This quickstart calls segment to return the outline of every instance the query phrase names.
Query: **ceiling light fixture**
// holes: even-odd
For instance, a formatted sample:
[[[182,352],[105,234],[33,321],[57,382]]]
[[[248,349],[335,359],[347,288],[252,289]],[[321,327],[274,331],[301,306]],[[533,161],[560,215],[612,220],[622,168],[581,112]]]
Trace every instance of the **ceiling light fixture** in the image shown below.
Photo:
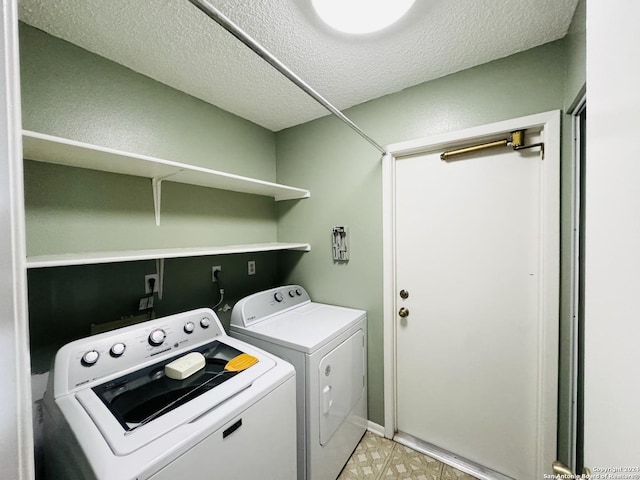
[[[353,34],[363,34],[370,33],[384,29],[399,20],[414,4],[415,0],[311,0],[313,7],[320,18],[331,27],[341,32]]]

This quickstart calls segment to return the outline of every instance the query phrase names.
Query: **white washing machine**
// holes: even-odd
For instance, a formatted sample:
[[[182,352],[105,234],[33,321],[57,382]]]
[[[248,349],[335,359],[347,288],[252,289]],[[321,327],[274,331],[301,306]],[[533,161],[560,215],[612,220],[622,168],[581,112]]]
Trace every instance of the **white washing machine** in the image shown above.
[[[295,366],[297,381],[298,471],[298,480],[335,480],[344,466],[366,430],[367,422],[366,335],[366,311],[311,302],[308,293],[299,285],[290,285],[257,293],[241,300],[233,308],[231,320],[231,335],[283,358]]]
[[[290,364],[253,346],[228,336],[212,309],[197,309],[93,336],[67,344],[58,351],[44,400],[45,468],[48,479],[90,479],[111,480],[136,479],[173,480],[181,478],[208,479],[292,479],[296,478],[295,372]],[[165,373],[165,365],[192,352],[199,352],[204,358],[194,354],[205,366],[183,380],[170,379]],[[226,362],[243,353],[256,357],[258,362],[239,372],[225,371]]]

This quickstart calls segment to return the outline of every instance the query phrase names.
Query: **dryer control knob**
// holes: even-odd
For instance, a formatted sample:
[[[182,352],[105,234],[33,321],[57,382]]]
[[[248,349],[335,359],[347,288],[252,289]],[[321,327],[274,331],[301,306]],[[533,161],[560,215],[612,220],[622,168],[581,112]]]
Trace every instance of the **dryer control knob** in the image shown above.
[[[195,324],[192,322],[187,322],[184,326],[183,328],[185,333],[189,334],[193,333],[193,332],[195,328]]]
[[[277,292],[274,294],[274,298],[278,303],[283,301],[283,296],[281,292]]]
[[[301,296],[302,294],[302,290],[299,288],[298,288],[296,290],[295,289],[296,295]]]
[[[209,328],[210,324],[211,324],[210,320],[206,317],[204,317],[200,320],[200,324],[202,328]]]
[[[166,337],[166,333],[161,329],[156,329],[151,332],[148,338],[148,340],[149,344],[153,346],[157,346],[161,345],[164,341]]]
[[[295,297],[296,296],[296,292],[294,290],[290,290],[288,293],[291,298]]]
[[[121,342],[114,344],[110,349],[110,355],[115,358],[122,356],[126,348],[125,344]]]
[[[91,350],[84,353],[81,360],[82,365],[87,366],[91,366],[95,364],[98,360],[99,358],[99,353],[95,350]]]

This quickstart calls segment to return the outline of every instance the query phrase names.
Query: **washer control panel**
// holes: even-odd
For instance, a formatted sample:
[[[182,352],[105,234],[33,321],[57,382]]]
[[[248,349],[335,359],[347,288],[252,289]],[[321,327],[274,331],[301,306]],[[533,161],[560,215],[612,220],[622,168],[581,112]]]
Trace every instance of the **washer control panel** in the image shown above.
[[[242,299],[234,306],[231,317],[231,325],[246,327],[266,319],[274,315],[310,302],[310,297],[304,288],[298,285],[288,285],[256,293]]]
[[[58,351],[55,361],[56,388],[62,391],[53,391],[56,397],[80,386],[109,375],[137,367],[146,361],[164,356],[172,356],[181,351],[187,351],[198,345],[226,335],[217,315],[211,309],[199,309],[149,321],[89,337],[67,344]],[[65,382],[58,382],[59,377],[64,378]]]

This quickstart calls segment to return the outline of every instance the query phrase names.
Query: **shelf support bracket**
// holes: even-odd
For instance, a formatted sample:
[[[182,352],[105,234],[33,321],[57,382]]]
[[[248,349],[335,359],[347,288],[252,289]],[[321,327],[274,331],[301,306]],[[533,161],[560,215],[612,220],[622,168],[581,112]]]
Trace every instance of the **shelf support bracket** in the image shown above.
[[[162,181],[184,170],[182,169],[178,171],[161,177],[152,177],[152,186],[154,206],[155,220],[156,226],[160,226],[161,210],[161,185]]]
[[[152,182],[153,198],[154,204],[155,220],[156,226],[160,226],[161,206],[161,184],[164,177],[153,177]]]

